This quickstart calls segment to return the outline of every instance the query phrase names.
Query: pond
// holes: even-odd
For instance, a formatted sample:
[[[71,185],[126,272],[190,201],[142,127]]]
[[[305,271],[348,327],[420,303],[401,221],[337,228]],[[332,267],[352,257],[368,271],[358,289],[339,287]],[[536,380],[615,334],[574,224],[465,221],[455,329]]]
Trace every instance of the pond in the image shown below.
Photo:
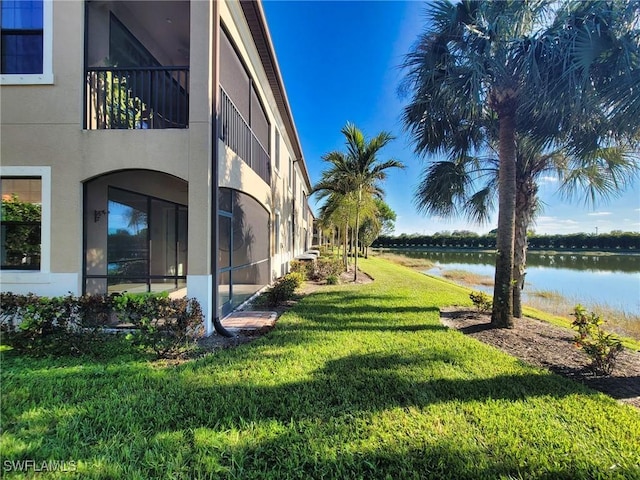
[[[619,255],[604,253],[554,253],[528,252],[526,280],[524,292],[526,302],[526,294],[535,291],[553,291],[582,304],[599,303],[633,314],[640,314],[640,255],[632,254]],[[441,276],[445,271],[462,270],[484,276],[494,278],[495,254],[490,252],[467,252],[396,250],[393,252],[416,258],[425,258],[434,263],[434,267],[424,273]],[[478,287],[479,290],[492,291],[491,287]]]

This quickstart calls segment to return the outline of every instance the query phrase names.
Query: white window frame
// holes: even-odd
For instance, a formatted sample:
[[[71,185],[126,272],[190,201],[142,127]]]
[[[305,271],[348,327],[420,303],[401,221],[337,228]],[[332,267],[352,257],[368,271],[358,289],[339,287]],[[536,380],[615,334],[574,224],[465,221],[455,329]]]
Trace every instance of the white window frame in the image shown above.
[[[43,72],[36,74],[4,74],[0,75],[0,85],[31,85],[40,84],[45,85],[54,83],[53,66],[53,0],[43,0]]]
[[[281,215],[279,210],[276,210],[275,215],[274,224],[275,222],[274,229],[274,239],[276,248],[275,249],[275,253],[278,254],[282,252],[281,243]]]
[[[39,177],[41,180],[41,194],[42,198],[41,211],[41,246],[40,269],[31,271],[4,269],[0,271],[3,283],[13,283],[18,281],[18,279],[30,278],[36,283],[45,282],[47,279],[38,279],[38,275],[47,275],[50,273],[51,247],[51,167],[47,166],[39,167],[22,167],[0,166],[0,177]]]
[[[279,131],[277,127],[274,128],[275,133],[274,158],[275,161],[273,163],[275,172],[278,176],[281,168],[280,161],[280,150],[281,136]]]

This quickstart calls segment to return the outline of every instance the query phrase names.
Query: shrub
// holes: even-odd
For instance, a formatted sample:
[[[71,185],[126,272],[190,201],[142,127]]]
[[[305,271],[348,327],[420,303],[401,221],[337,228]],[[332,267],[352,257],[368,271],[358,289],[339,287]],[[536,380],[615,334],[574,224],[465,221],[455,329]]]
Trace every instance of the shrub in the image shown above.
[[[271,288],[266,293],[268,303],[273,306],[275,306],[293,298],[295,293],[295,290],[301,286],[304,281],[304,278],[300,272],[291,272],[277,280]]]
[[[483,292],[479,291],[475,291],[470,293],[469,297],[474,305],[480,313],[486,313],[491,310],[492,306],[492,300],[489,295]]]
[[[170,299],[166,293],[162,294],[127,294],[114,297],[114,309],[118,315],[121,322],[130,322],[135,330],[127,336],[136,345],[153,350],[158,357],[170,357],[175,356],[188,346],[190,340],[202,335],[203,321],[203,316],[201,308],[197,300],[184,298],[176,299]]]
[[[314,279],[319,281],[326,280],[331,276],[337,277],[344,271],[344,267],[342,262],[338,258],[328,257],[320,257],[316,262],[316,269],[314,273]]]
[[[326,282],[329,285],[337,285],[339,282],[339,277],[337,276],[338,275],[332,274],[328,276],[327,275]]]
[[[167,294],[86,295],[81,297],[70,296],[49,298],[32,295],[15,295],[11,293],[2,293],[0,299],[0,331],[2,335],[2,342],[13,347],[15,351],[35,356],[54,355],[92,354],[100,351],[103,343],[105,327],[113,323],[130,322],[136,331],[130,336],[134,344],[153,350],[158,356],[170,356],[180,352],[190,338],[201,334],[203,316],[200,306],[195,299],[169,299]],[[111,317],[113,312],[119,315],[115,318]]]
[[[302,275],[303,281],[305,280],[314,278],[315,272],[315,261],[308,261],[292,260],[289,265],[290,273],[298,273]]]
[[[581,347],[591,360],[589,367],[595,374],[610,375],[615,365],[618,355],[623,349],[621,341],[614,335],[606,333],[601,327],[605,322],[600,316],[593,312],[587,313],[587,311],[582,305],[578,304],[574,309],[572,326],[578,330],[578,334],[574,339],[576,346]]]
[[[46,298],[30,294],[26,295],[15,295],[11,293],[2,294],[2,310],[0,327],[3,337],[3,342],[11,346],[17,351],[23,353],[28,353],[34,356],[76,354],[82,353],[86,346],[81,337],[81,327],[78,321],[77,311],[78,307],[72,296]]]

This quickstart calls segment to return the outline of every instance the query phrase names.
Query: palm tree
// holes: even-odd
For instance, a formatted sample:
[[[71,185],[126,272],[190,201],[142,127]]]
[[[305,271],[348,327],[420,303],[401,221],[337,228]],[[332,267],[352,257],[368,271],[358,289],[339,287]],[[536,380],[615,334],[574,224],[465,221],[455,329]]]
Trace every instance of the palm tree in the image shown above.
[[[404,125],[413,137],[416,153],[425,154],[447,152],[451,160],[477,155],[487,137],[487,125],[497,125],[498,162],[498,218],[497,249],[492,324],[499,327],[512,327],[513,269],[517,185],[516,134],[519,125],[534,117],[542,121],[531,130],[540,142],[554,141],[561,136],[570,137],[579,148],[588,144],[588,137],[581,126],[591,119],[594,111],[607,112],[604,116],[618,126],[630,118],[620,109],[622,94],[612,83],[622,72],[634,74],[636,91],[640,84],[637,80],[637,34],[620,43],[611,41],[623,37],[629,29],[606,29],[606,42],[602,41],[604,28],[597,23],[606,17],[610,24],[617,17],[608,15],[607,9],[590,5],[604,2],[581,2],[577,8],[564,6],[553,0],[526,0],[493,2],[464,0],[458,4],[447,0],[437,0],[431,5],[428,29],[407,56],[404,65],[407,73],[403,87],[412,97],[403,114]],[[602,57],[603,49],[611,50],[624,47],[623,53]],[[612,2],[608,9],[616,9],[619,2]],[[618,133],[625,133],[635,128],[629,126]],[[609,72],[606,67],[616,67]]]
[[[348,235],[349,229],[353,215],[354,205],[352,200],[353,194],[334,192],[328,193],[327,189],[321,192],[321,198],[326,197],[325,202],[320,209],[320,217],[327,224],[335,225],[338,231],[338,238],[342,243],[342,252],[343,264],[345,271],[348,269]]]
[[[312,189],[311,194],[317,193],[319,199],[326,198],[325,204],[321,207],[320,215],[328,221],[337,225],[338,229],[342,231],[343,243],[343,259],[345,271],[348,267],[348,262],[347,251],[349,223],[350,215],[349,196],[352,191],[351,181],[349,177],[350,173],[349,160],[343,153],[334,151],[322,157],[324,161],[328,162],[330,166],[327,170],[323,171],[321,179]]]
[[[393,232],[396,217],[396,213],[391,209],[385,201],[379,198],[372,198],[372,202],[368,205],[368,213],[361,223],[360,229],[358,233],[360,240],[363,253],[366,259],[368,257],[368,250],[372,243],[382,234],[389,234]]]
[[[620,193],[637,176],[638,166],[633,154],[623,147],[610,147],[598,149],[580,158],[563,154],[561,149],[543,153],[540,146],[527,137],[518,136],[516,152],[517,173],[516,178],[517,187],[513,279],[513,316],[519,319],[522,315],[521,293],[524,285],[527,245],[527,233],[541,207],[537,194],[539,178],[544,175],[556,176],[561,182],[559,190],[566,198],[573,198],[582,193],[585,203],[595,204],[598,199],[607,199]],[[452,161],[440,161],[432,164],[426,169],[415,198],[415,203],[420,211],[443,216],[464,215],[470,220],[481,224],[487,222],[493,209],[498,173],[498,159],[491,157],[465,157]]]
[[[347,123],[340,132],[345,136],[347,150],[346,154],[338,151],[333,151],[325,155],[322,159],[331,163],[330,169],[324,172],[321,181],[313,188],[313,192],[326,192],[323,194],[354,195],[355,205],[355,223],[354,227],[355,237],[354,254],[354,281],[357,281],[358,257],[358,233],[362,207],[367,197],[372,196],[382,197],[383,193],[379,183],[386,178],[386,171],[391,168],[404,168],[402,162],[392,159],[383,162],[379,161],[377,156],[380,150],[395,138],[387,132],[382,132],[370,139],[366,139],[361,130],[351,123]]]

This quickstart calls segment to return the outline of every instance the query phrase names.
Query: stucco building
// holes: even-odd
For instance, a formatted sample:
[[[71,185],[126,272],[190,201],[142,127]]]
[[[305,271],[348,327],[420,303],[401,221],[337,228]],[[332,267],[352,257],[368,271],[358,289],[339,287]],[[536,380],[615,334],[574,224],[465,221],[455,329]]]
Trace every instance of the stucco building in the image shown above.
[[[147,1],[102,1],[1,0],[2,66],[0,83],[2,207],[1,290],[42,295],[152,291],[166,291],[199,299],[205,313],[208,334],[213,332],[213,322],[288,270],[288,261],[311,247],[313,219],[307,203],[310,181],[261,3],[252,1],[175,0]]]

